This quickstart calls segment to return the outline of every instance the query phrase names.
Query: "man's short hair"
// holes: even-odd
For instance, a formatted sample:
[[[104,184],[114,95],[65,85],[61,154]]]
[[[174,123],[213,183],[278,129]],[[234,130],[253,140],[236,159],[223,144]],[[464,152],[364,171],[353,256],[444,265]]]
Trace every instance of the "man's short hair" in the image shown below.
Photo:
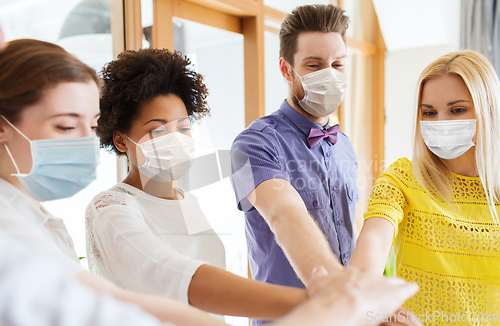
[[[279,34],[280,40],[280,57],[284,58],[293,66],[293,57],[297,50],[297,40],[300,33],[307,32],[335,32],[340,33],[345,43],[345,33],[348,27],[349,21],[349,17],[345,15],[345,10],[339,7],[332,5],[318,5],[310,5],[300,6],[296,8],[290,13],[286,17],[282,23]]]

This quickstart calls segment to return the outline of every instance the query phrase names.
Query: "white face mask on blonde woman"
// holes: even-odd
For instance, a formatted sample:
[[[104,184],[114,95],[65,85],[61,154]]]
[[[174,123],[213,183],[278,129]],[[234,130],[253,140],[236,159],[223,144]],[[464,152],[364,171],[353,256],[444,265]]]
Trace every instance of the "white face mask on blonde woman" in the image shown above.
[[[423,87],[422,96],[420,107],[420,129],[423,139],[429,150],[442,159],[454,159],[461,156],[475,145],[476,126],[475,111],[471,96],[466,86],[461,77],[453,74],[443,76],[426,81]]]

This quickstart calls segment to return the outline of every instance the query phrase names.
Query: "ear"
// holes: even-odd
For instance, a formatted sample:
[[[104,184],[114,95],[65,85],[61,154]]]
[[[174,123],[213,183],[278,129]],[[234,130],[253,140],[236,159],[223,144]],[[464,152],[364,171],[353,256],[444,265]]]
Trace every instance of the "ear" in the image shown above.
[[[282,75],[286,81],[290,82],[292,81],[291,76],[291,68],[288,67],[290,66],[289,64],[286,60],[285,58],[281,57],[279,61],[279,65],[280,71]]]
[[[127,152],[128,148],[127,150],[126,138],[124,134],[122,132],[118,131],[114,131],[113,134],[113,142],[115,146],[119,151],[123,153]]]
[[[8,129],[9,125],[0,117],[0,144],[2,144],[8,142]]]

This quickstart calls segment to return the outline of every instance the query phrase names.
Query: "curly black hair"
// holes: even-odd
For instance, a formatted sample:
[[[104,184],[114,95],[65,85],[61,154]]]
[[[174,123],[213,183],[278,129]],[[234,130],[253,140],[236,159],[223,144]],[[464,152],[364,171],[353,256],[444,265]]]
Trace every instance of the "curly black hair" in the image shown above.
[[[103,83],[100,102],[100,117],[98,121],[97,134],[100,139],[101,147],[120,155],[126,154],[118,151],[113,142],[113,131],[120,131],[124,133],[129,133],[133,121],[140,116],[141,107],[160,95],[175,94],[183,101],[190,119],[199,120],[210,113],[207,102],[208,90],[203,81],[203,76],[197,73],[192,69],[190,60],[177,51],[172,52],[166,49],[144,49],[136,51],[124,51],[119,54],[117,59],[107,64],[100,73]]]

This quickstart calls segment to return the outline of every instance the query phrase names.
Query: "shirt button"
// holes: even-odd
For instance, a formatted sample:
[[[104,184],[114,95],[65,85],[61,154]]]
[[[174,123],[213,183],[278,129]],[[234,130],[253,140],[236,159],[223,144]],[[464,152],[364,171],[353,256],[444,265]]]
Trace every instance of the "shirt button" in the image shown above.
[[[317,207],[318,204],[317,200],[313,200],[312,205],[314,206],[312,207]]]
[[[341,226],[342,222],[343,221],[338,221],[338,226]]]
[[[270,120],[270,123],[273,124],[276,122],[274,120]]]
[[[332,189],[333,192],[336,192],[337,190],[336,186],[335,188],[334,186]]]
[[[345,259],[349,258],[348,257],[348,254],[344,254],[343,257]]]
[[[329,157],[330,157],[330,153],[327,153],[326,156]]]

